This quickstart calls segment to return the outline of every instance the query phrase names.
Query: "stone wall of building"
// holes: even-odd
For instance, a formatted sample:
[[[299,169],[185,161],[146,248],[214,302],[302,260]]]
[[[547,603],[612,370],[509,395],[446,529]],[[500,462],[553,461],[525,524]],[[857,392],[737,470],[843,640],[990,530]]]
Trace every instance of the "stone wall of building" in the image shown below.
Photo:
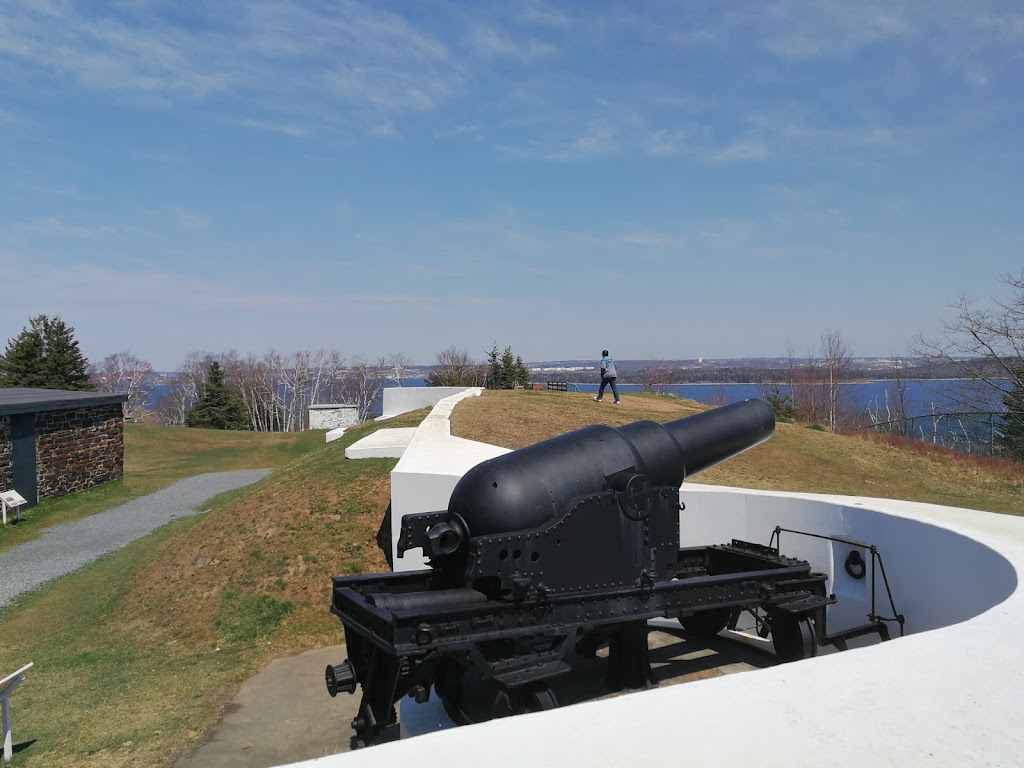
[[[118,403],[108,405],[38,412],[35,417],[36,428],[38,495],[40,499],[56,497],[88,488],[103,482],[123,478],[124,434],[122,406]]]
[[[10,424],[10,417],[5,415],[0,415],[0,491],[6,491],[12,489],[13,479],[12,456],[13,453]]]
[[[309,430],[329,430],[352,427],[358,425],[358,409],[356,405],[340,404],[320,404],[309,407]]]

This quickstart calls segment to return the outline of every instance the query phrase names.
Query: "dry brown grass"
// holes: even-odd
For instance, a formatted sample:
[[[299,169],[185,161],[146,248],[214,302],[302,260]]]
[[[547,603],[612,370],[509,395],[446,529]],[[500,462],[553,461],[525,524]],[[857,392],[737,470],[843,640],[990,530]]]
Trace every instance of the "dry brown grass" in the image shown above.
[[[963,454],[911,441],[891,441],[866,432],[853,435],[836,435],[793,424],[778,424],[774,436],[766,443],[691,478],[692,482],[765,489],[897,498],[1014,514],[1024,514],[1024,465]],[[690,401],[655,395],[625,395],[621,406],[594,402],[590,394],[521,390],[484,393],[483,397],[462,402],[452,415],[452,434],[515,449],[595,422],[615,426],[641,419],[667,421],[705,410],[705,406]]]
[[[344,446],[383,425],[364,425],[339,441],[305,454],[263,482],[221,499],[206,516],[180,520],[0,611],[5,641],[0,647],[0,666],[14,668],[21,659],[36,661],[30,684],[19,691],[19,736],[38,740],[17,759],[26,766],[165,766],[215,723],[241,683],[272,655],[338,642],[344,637],[338,620],[329,614],[331,575],[387,568],[373,539],[389,499],[389,475],[394,459],[347,461]],[[259,638],[239,640],[218,627],[215,618],[231,594],[272,600],[273,605],[290,609],[281,623],[271,622]],[[422,411],[387,422],[387,426],[414,426],[426,413]]]
[[[1,612],[5,642],[0,645],[0,666],[15,668],[24,658],[36,661],[31,680],[18,694],[18,735],[39,741],[17,759],[25,765],[128,766],[166,765],[216,721],[244,679],[274,654],[340,642],[342,627],[329,612],[331,576],[385,570],[384,560],[373,539],[388,501],[391,460],[345,461],[344,446],[375,428],[417,424],[426,411],[359,429],[342,440],[303,455],[260,484],[238,493],[204,517],[180,521]],[[1019,514],[1024,511],[1024,467],[989,462],[916,444],[905,445],[881,438],[835,435],[781,423],[771,441],[698,475],[694,481],[758,488],[893,497]],[[590,394],[514,391],[490,392],[459,404],[452,417],[453,434],[515,448],[593,423],[617,425],[641,419],[667,421],[705,410],[695,402],[666,397],[627,395],[620,406],[593,403]],[[264,597],[292,611],[264,637],[249,643],[228,638],[214,620],[229,593]],[[165,456],[145,460],[171,462],[184,459]]]

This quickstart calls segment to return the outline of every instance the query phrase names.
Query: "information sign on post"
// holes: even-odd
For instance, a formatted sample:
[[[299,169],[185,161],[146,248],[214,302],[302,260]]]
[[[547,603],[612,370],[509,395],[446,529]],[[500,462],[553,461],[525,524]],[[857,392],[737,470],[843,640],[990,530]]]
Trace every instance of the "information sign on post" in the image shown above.
[[[10,491],[0,492],[0,508],[2,511],[3,525],[7,525],[7,515],[9,510],[16,511],[16,521],[20,523],[20,508],[28,502],[17,491],[11,490]]]

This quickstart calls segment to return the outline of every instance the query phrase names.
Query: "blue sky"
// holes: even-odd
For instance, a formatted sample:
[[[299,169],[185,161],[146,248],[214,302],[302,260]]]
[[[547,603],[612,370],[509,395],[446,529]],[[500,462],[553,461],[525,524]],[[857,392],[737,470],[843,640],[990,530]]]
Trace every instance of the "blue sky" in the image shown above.
[[[914,334],[936,332],[957,295],[998,296],[998,276],[1024,267],[1024,8],[1019,1],[691,2],[247,2],[4,0],[0,14],[0,344],[40,313],[63,316],[93,360],[124,349],[171,370],[193,349],[254,353],[330,347],[350,357],[402,353],[423,364],[452,344],[481,357],[494,340],[531,360],[592,357],[605,346],[618,358],[768,356],[807,352],[828,329],[840,329],[857,356],[904,352]]]

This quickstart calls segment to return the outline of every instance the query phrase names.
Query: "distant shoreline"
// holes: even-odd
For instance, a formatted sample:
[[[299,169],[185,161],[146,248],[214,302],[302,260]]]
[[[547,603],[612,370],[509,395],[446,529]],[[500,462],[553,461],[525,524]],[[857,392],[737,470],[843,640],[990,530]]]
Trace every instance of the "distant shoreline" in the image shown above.
[[[748,382],[724,381],[720,382],[712,381],[703,381],[701,382],[675,382],[667,384],[655,384],[651,386],[663,387],[667,386],[676,387],[733,386],[749,387],[754,386],[790,385],[788,381]],[[902,381],[909,383],[974,381],[974,379],[966,378],[907,378]],[[895,383],[897,379],[886,379],[857,379],[841,381],[841,385],[872,384],[882,384]],[[591,385],[597,383],[594,381],[567,381],[571,385]],[[647,386],[647,384],[640,382],[622,382],[618,386]]]

